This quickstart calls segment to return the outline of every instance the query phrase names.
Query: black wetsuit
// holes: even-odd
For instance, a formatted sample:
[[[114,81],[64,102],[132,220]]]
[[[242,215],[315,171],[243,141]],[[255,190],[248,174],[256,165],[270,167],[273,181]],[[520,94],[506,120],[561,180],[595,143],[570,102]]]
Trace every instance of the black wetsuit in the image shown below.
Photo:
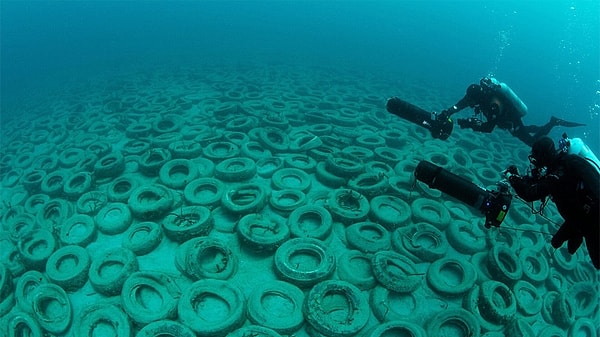
[[[490,87],[477,84],[473,84],[467,88],[465,96],[452,107],[443,112],[449,117],[451,115],[468,107],[473,108],[477,114],[482,113],[486,120],[482,121],[476,118],[458,119],[457,122],[461,128],[470,128],[476,131],[490,133],[497,126],[502,129],[506,130],[529,146],[533,144],[536,139],[549,133],[555,125],[552,121],[542,126],[531,125],[525,126],[522,121],[520,114],[512,104]]]
[[[584,237],[585,239],[589,255],[595,267],[600,270],[600,248],[599,244],[600,236],[599,230],[600,224],[599,194],[600,192],[599,173],[586,159],[576,155],[560,154],[547,169],[546,175],[537,179],[530,176],[520,177],[516,175],[510,177],[509,181],[517,194],[526,201],[534,201],[550,196],[556,205],[558,210],[565,221],[552,239],[553,248],[559,248],[564,242],[568,240],[568,250],[572,255],[579,247]]]

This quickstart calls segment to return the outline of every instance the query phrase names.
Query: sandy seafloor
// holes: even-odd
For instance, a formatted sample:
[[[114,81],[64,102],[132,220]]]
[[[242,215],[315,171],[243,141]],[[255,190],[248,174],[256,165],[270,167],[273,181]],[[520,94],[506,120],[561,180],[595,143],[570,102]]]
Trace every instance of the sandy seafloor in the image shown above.
[[[402,319],[420,326],[429,336],[516,336],[516,332],[538,336],[595,336],[600,325],[598,302],[598,273],[592,268],[584,246],[572,258],[562,249],[554,252],[548,241],[561,221],[551,201],[542,215],[532,213],[528,204],[516,198],[501,228],[484,229],[482,214],[420,183],[411,187],[412,170],[420,160],[429,160],[481,186],[491,186],[501,178],[500,172],[512,163],[526,172],[528,148],[503,130],[484,135],[456,127],[448,141],[434,140],[427,132],[386,112],[385,101],[392,93],[427,110],[440,110],[458,98],[442,96],[437,88],[401,80],[387,82],[369,74],[280,66],[244,67],[171,69],[96,80],[48,95],[33,96],[19,107],[22,115],[2,124],[0,150],[1,204],[0,262],[5,270],[0,288],[4,322],[32,309],[33,298],[16,292],[22,273],[37,270],[47,277],[45,259],[62,245],[61,227],[80,212],[104,224],[92,243],[82,244],[94,265],[109,250],[121,247],[130,227],[144,221],[155,222],[162,238],[157,247],[137,258],[137,269],[169,280],[169,296],[141,286],[133,296],[139,306],[151,314],[186,296],[195,279],[220,278],[243,295],[240,305],[245,306],[256,288],[278,279],[298,284],[307,298],[315,285],[291,280],[275,270],[274,251],[253,251],[248,243],[241,241],[237,224],[247,211],[233,213],[218,200],[208,205],[189,200],[184,193],[187,179],[214,178],[222,182],[220,193],[248,183],[260,184],[270,195],[280,189],[265,164],[247,176],[234,170],[243,169],[239,162],[231,165],[232,174],[220,175],[213,168],[229,156],[244,157],[262,165],[261,157],[302,157],[311,184],[298,199],[283,194],[279,210],[268,202],[250,211],[289,227],[294,203],[324,207],[333,217],[332,230],[316,235],[325,222],[311,214],[301,217],[291,236],[279,242],[277,246],[296,237],[318,236],[336,261],[332,270],[316,281],[344,280],[354,285],[355,304],[349,300],[347,287],[333,287],[321,300],[292,304],[276,291],[260,301],[271,317],[263,325],[274,327],[273,321],[302,310],[303,323],[295,332],[280,328],[281,335],[382,336],[408,336],[406,328],[383,323]],[[81,336],[81,323],[84,311],[97,303],[112,303],[115,316],[127,314],[119,282],[113,296],[102,295],[83,275],[85,283],[67,292],[68,302],[47,299],[37,306],[32,317],[54,336]],[[225,249],[206,249],[194,265],[204,276],[188,276],[175,266],[175,254],[182,242],[202,234],[173,238],[165,235],[165,222],[177,222],[187,206],[208,207],[213,224],[206,236],[223,242]],[[122,201],[132,212],[131,224],[117,230],[104,228],[128,221],[122,213],[110,213],[99,219],[107,194],[112,182],[123,177],[139,182],[138,187],[159,186],[169,191],[160,197],[170,199],[166,209],[143,214],[126,199]],[[389,195],[388,202],[356,219],[343,218],[332,209],[330,194],[339,190],[347,198],[351,178],[369,172],[382,187],[364,200]],[[405,257],[378,266],[380,275],[374,278],[374,253],[349,241],[347,228],[360,221],[380,222],[385,233],[365,228],[361,233],[363,241],[383,245],[383,250]],[[194,299],[195,321],[218,323],[236,315],[236,308],[229,307],[214,293]],[[171,160],[184,157],[197,169],[177,168],[167,176],[181,183],[176,187],[167,187],[157,168],[142,169],[165,156]],[[310,277],[322,257],[302,248],[289,258],[299,277]],[[330,180],[320,177],[308,163],[323,165],[330,170],[340,157],[357,165],[356,171],[340,172]],[[93,181],[79,192],[66,193],[61,184],[79,172]],[[221,335],[259,322],[245,307],[237,322],[213,333]],[[479,252],[460,251],[448,236],[455,223],[462,223],[463,244],[481,248]],[[123,166],[108,173],[96,170],[102,161],[94,153],[123,159]],[[305,139],[325,144],[315,149],[289,147],[308,131],[319,139]],[[96,322],[93,336],[113,336],[115,327],[107,319]],[[64,328],[48,327],[62,309],[70,307],[72,314]],[[77,205],[83,191],[100,197],[98,203],[83,209]],[[43,170],[42,176],[56,174],[50,181],[23,183],[32,170]],[[132,337],[148,322],[138,314],[129,316]],[[81,261],[67,255],[58,267],[63,273],[78,267]],[[499,276],[488,267],[500,250],[500,264],[511,271]],[[361,146],[370,157],[336,155],[351,146]],[[123,267],[121,263],[110,262],[99,273],[108,278]],[[173,308],[161,318],[193,325]],[[451,295],[435,289],[430,277],[448,288],[468,287]],[[442,258],[451,262],[434,275],[429,266]],[[54,246],[47,238],[31,243],[42,228],[53,234]],[[267,151],[262,154],[242,152],[248,142]],[[289,177],[283,182],[298,192],[301,181]],[[207,156],[206,149],[214,142],[230,142],[211,153]],[[386,290],[407,282],[406,291],[395,292]],[[524,258],[525,252],[543,261],[540,265]],[[490,304],[500,308],[496,318],[489,316]],[[46,208],[55,199],[65,208]],[[192,225],[192,219],[179,220],[179,226]],[[172,149],[197,149],[183,155]],[[217,193],[211,190],[198,192],[200,197]],[[23,259],[22,252],[43,260]],[[452,313],[445,323],[438,321],[447,312]],[[267,334],[247,331],[241,335],[254,336]],[[139,203],[156,202],[140,196]],[[366,165],[374,160],[388,165]],[[357,213],[356,205],[343,204]],[[464,268],[477,273],[467,277]],[[267,137],[280,145],[267,144]],[[346,260],[351,249],[355,258]],[[484,289],[491,291],[486,302]],[[51,196],[39,196],[49,189]],[[25,293],[36,292],[31,286]],[[81,162],[75,156],[90,160]]]

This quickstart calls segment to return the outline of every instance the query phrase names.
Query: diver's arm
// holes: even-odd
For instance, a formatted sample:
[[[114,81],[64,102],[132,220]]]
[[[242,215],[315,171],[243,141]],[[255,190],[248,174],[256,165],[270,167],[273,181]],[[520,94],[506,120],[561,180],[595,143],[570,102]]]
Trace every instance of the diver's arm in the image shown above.
[[[480,97],[481,87],[475,84],[471,84],[473,85],[469,86],[464,97],[451,107],[447,109],[442,111],[442,113],[445,117],[449,117],[454,114],[468,107],[472,107],[480,103],[478,100]]]
[[[522,177],[517,175],[513,175],[509,177],[509,182],[519,197],[528,202],[539,200],[550,194],[551,188],[552,185],[557,183],[558,178],[555,176],[546,176],[539,179],[536,179],[530,176],[526,176]]]
[[[472,127],[473,130],[485,133],[491,133],[493,129],[494,129],[496,125],[495,121],[487,121],[487,122],[476,124]]]

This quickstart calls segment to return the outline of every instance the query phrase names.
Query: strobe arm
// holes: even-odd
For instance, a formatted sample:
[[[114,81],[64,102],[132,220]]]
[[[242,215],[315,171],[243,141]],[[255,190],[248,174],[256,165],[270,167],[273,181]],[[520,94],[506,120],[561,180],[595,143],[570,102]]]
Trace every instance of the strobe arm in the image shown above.
[[[454,174],[428,161],[421,161],[417,166],[415,170],[415,175],[416,179],[426,184],[431,188],[437,189],[480,211],[486,218],[485,225],[486,229],[492,226],[499,227],[505,217],[511,204],[512,197],[505,183],[498,183],[498,190],[487,190],[464,178]]]

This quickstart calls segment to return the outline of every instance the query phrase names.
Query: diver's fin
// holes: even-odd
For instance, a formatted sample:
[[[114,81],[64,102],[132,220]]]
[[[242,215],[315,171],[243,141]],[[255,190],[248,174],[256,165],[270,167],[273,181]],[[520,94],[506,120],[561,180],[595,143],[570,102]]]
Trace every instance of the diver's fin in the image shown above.
[[[567,121],[556,117],[554,116],[552,116],[550,122],[552,124],[555,126],[574,127],[583,126],[587,125],[585,124]]]

